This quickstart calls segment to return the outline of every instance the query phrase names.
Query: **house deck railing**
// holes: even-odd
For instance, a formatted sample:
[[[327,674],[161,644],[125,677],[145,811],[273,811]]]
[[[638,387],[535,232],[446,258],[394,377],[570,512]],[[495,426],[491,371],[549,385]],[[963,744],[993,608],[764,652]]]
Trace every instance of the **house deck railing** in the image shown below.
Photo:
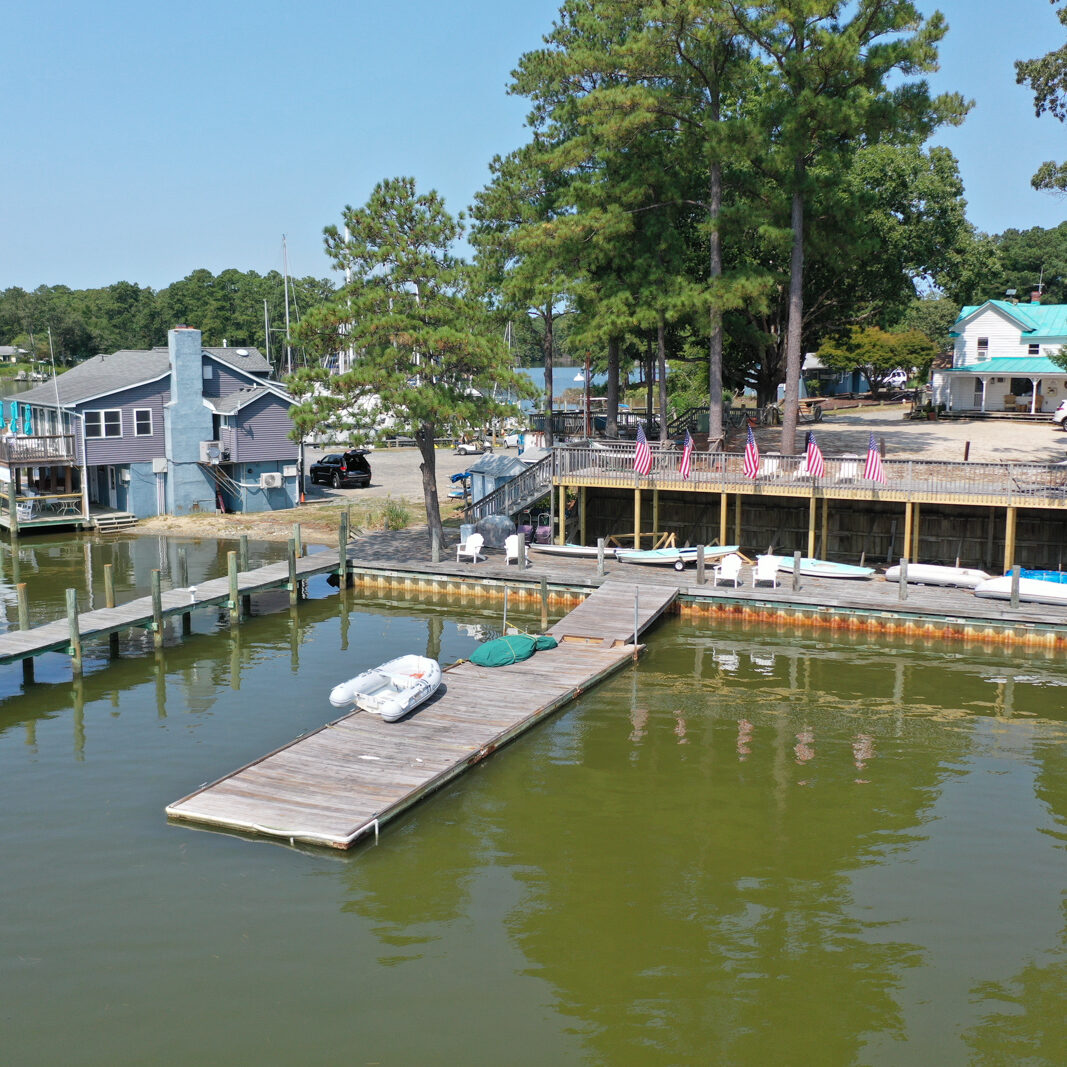
[[[10,435],[0,438],[0,463],[15,465],[71,464],[77,462],[76,440],[74,434],[61,434],[59,435]]]

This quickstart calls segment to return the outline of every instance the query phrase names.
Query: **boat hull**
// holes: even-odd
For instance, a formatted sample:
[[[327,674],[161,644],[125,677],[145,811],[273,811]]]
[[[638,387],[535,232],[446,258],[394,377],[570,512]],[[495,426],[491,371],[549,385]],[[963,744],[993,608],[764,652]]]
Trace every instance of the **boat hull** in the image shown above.
[[[439,663],[435,660],[416,655],[406,655],[387,662],[373,669],[364,672],[334,687],[329,698],[332,705],[339,708],[353,705],[361,710],[377,714],[386,722],[394,722],[402,718],[428,699],[440,685],[442,673]]]
[[[1019,578],[1019,600],[1023,602],[1059,605],[1067,605],[1067,586],[1058,582],[1027,578]],[[975,595],[980,597],[1004,600],[1010,600],[1011,594],[1012,577],[1007,575],[993,578],[979,584],[974,590]]]
[[[826,560],[802,557],[800,561],[800,572],[802,576],[840,579],[863,580],[871,578],[874,573],[873,568],[844,564]],[[778,556],[771,556],[776,562],[776,568],[779,572],[792,573],[794,569],[794,557]]]
[[[682,548],[668,548],[648,550],[624,549],[617,549],[615,553],[616,559],[620,562],[647,565],[673,566],[677,570],[683,570],[686,565],[697,562],[697,546]],[[732,545],[728,546],[704,546],[705,563],[739,551],[739,546]]]
[[[598,558],[598,550],[597,546],[586,546],[574,544],[559,545],[555,544],[543,544],[535,542],[528,545],[528,549],[542,554],[576,558]],[[605,558],[610,558],[615,555],[615,550],[605,548],[604,552]]]
[[[907,565],[907,583],[948,586],[973,589],[982,582],[989,580],[992,576],[986,572],[975,569],[926,564],[911,563]],[[885,576],[887,581],[900,581],[900,566],[894,566],[887,569]]]

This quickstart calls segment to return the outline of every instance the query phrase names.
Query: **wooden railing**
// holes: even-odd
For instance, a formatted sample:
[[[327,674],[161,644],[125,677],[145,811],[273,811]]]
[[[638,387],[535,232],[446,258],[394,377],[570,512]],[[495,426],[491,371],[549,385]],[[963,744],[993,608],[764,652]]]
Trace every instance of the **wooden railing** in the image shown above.
[[[9,464],[56,464],[73,463],[78,461],[74,434],[61,435],[24,435],[0,437],[0,461]]]
[[[472,521],[494,514],[511,515],[525,508],[550,491],[552,483],[553,464],[554,454],[549,454],[520,474],[466,508],[467,517]]]

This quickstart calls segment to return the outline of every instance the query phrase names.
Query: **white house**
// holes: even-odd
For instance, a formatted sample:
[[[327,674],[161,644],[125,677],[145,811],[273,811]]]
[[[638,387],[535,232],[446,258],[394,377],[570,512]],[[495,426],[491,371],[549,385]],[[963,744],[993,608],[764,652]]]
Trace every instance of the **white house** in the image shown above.
[[[932,377],[933,402],[955,411],[1006,411],[1024,413],[1053,412],[1067,393],[1067,372],[1049,359],[1067,343],[1067,305],[1041,305],[1036,293],[1029,304],[992,300],[981,305],[964,307],[951,332],[955,339],[952,368],[933,371]]]

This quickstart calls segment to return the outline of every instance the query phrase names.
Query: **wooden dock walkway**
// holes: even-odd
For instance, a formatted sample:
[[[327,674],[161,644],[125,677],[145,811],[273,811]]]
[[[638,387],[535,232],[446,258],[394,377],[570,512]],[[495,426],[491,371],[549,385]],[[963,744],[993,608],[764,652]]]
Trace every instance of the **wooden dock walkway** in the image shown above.
[[[434,699],[397,723],[384,723],[379,717],[356,711],[338,719],[166,807],[169,818],[344,850],[378,828],[633,659],[634,597],[638,597],[638,636],[677,597],[677,589],[608,583],[590,596],[575,613],[575,626],[563,619],[553,630],[561,640],[557,648],[540,652],[526,661],[499,668],[484,668],[465,661],[445,670],[443,686]],[[591,619],[601,621],[595,633]]]

